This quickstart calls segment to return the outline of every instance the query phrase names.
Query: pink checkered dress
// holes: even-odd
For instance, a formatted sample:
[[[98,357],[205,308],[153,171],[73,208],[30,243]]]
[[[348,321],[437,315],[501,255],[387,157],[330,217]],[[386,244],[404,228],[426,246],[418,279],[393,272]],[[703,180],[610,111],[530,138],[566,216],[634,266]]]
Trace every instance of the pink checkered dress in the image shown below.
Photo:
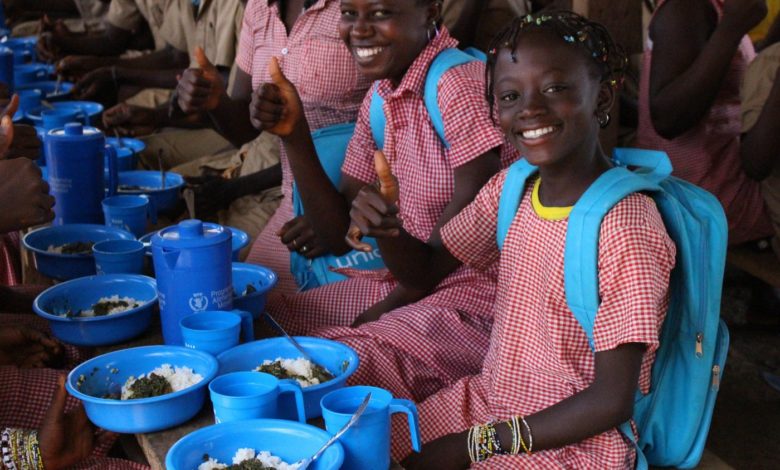
[[[729,224],[729,243],[739,243],[768,236],[773,233],[759,188],[759,183],[748,178],[741,166],[740,151],[741,118],[740,113],[740,83],[748,64],[756,55],[749,37],[745,35],[733,59],[715,102],[699,124],[685,133],[671,140],[666,139],[657,134],[651,120],[650,111],[649,86],[653,53],[652,44],[649,40],[644,54],[640,86],[637,146],[649,149],[663,150],[670,156],[674,169],[674,175],[691,182],[713,193],[723,205]],[[723,0],[709,0],[720,18],[722,14]]]
[[[271,80],[267,68],[270,57],[278,57],[284,74],[297,88],[302,100],[306,117],[312,130],[336,124],[355,121],[359,107],[369,87],[369,81],[363,77],[350,53],[337,34],[340,15],[340,2],[336,0],[320,0],[300,14],[288,37],[285,26],[281,20],[277,2],[262,0],[249,0],[245,13],[236,62],[243,71],[251,75],[253,88]],[[293,218],[292,195],[293,178],[283,146],[281,158],[283,175],[282,189],[284,197],[281,204],[254,243],[248,257],[248,262],[263,265],[277,273],[279,281],[271,296],[296,293],[297,286],[290,272],[290,254],[286,246],[282,244],[277,233],[285,223]]]
[[[21,369],[10,366],[0,366],[0,427],[10,427],[26,429],[38,429],[44,418],[56,389],[57,377],[61,374],[67,374],[69,369],[60,370],[54,369]],[[124,460],[105,457],[116,439],[108,439],[100,446],[94,449],[90,457],[71,468],[75,470],[146,470],[147,466]],[[0,323],[6,325],[24,325],[48,331],[48,327],[43,319],[32,314],[0,314]],[[66,347],[66,366],[70,367],[88,358],[84,350],[80,351],[72,347]],[[79,401],[69,395],[66,402],[66,413],[78,405]]]
[[[13,286],[21,284],[22,280],[19,235],[16,231],[10,233],[0,234],[0,284],[8,286]]]
[[[450,433],[465,431],[471,426],[494,420],[506,420],[515,415],[530,415],[553,405],[587,388],[594,381],[594,356],[589,348],[585,334],[566,304],[563,277],[563,257],[568,220],[544,220],[531,207],[530,190],[526,193],[500,253],[496,244],[496,225],[499,199],[505,177],[503,173],[493,178],[470,205],[442,229],[444,245],[459,259],[478,268],[488,268],[500,257],[499,279],[495,305],[495,322],[489,348],[481,374],[463,378],[453,386],[432,396],[418,406],[423,437],[426,442]],[[641,367],[640,386],[645,392],[649,388],[650,371],[658,343],[658,333],[668,305],[668,284],[676,250],[666,231],[654,203],[646,196],[635,194],[624,199],[607,214],[601,226],[598,263],[601,304],[594,328],[595,351],[607,351],[626,343],[643,343],[648,346]],[[572,446],[525,455],[494,457],[474,468],[633,468],[634,451],[615,429]],[[410,451],[401,425],[397,423],[393,451],[398,459]]]
[[[316,334],[343,342],[356,349],[361,359],[361,367],[351,379],[353,383],[370,383],[388,388],[397,395],[419,400],[461,377],[479,371],[488,344],[497,271],[493,268],[483,272],[464,266],[449,276],[426,299],[385,314],[381,320],[353,329],[348,327],[362,311],[385,297],[397,284],[387,271],[342,270],[350,279],[270,302],[268,309],[295,334],[308,334],[321,328]],[[416,59],[397,88],[392,89],[389,81],[380,81],[378,89],[384,100],[387,119],[384,149],[400,188],[399,207],[405,230],[422,241],[429,238],[454,192],[454,172],[456,168],[505,143],[503,136],[489,118],[488,107],[484,97],[484,65],[476,62],[457,67],[444,74],[439,84],[439,105],[443,112],[446,137],[452,147],[445,149],[430,122],[423,100],[423,88],[429,65],[439,52],[457,44],[444,29]],[[373,158],[376,147],[369,124],[369,97],[363,104],[342,171],[366,183],[376,181]],[[504,145],[503,162],[508,163],[516,156],[510,145]]]

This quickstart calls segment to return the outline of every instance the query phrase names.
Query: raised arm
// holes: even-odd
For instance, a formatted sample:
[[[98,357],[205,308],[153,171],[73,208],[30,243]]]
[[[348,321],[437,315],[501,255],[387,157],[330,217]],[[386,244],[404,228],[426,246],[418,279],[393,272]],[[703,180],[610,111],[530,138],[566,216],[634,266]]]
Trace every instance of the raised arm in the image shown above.
[[[651,24],[649,33],[653,43],[653,50],[650,80],[650,115],[656,131],[665,138],[672,139],[684,133],[697,125],[712,105],[718,93],[742,38],[753,27],[761,21],[766,14],[766,6],[764,0],[725,0],[722,20],[718,23],[717,14],[708,0],[668,0],[658,11]]]
[[[751,129],[742,135],[741,144],[741,155],[742,167],[750,178],[760,181],[767,177],[777,165],[777,150],[780,146],[780,67],[775,74],[774,82],[769,95],[761,110],[758,119]]]

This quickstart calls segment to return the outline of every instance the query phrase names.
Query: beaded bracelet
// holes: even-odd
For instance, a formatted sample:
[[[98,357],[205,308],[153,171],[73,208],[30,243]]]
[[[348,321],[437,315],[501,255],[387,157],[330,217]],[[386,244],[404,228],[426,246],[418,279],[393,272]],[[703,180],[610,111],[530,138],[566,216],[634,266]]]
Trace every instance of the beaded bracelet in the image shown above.
[[[11,428],[7,428],[2,431],[2,451],[3,465],[10,470],[15,470],[19,468],[26,470],[44,470],[44,467],[36,431],[24,430]]]
[[[494,423],[491,422],[484,425],[477,425],[470,428],[467,437],[467,445],[469,457],[472,463],[475,463],[483,461],[494,455],[502,455],[507,453],[501,446]]]
[[[4,428],[0,434],[0,451],[2,454],[2,462],[5,468],[9,470],[16,470],[16,466],[14,462],[12,449],[11,442],[11,428]]]

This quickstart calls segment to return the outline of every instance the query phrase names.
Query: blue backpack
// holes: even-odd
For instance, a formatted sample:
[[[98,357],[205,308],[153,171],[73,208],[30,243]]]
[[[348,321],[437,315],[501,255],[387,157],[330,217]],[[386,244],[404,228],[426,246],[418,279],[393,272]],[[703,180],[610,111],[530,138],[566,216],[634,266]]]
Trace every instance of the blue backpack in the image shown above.
[[[308,259],[296,252],[291,252],[291,271],[301,291],[343,280],[347,277],[334,271],[330,268],[349,268],[371,270],[385,267],[374,238],[366,237],[362,240],[374,247],[370,253],[353,250],[344,255],[338,256],[330,254],[313,259]],[[445,146],[450,147],[444,136],[444,126],[441,112],[438,107],[438,83],[442,75],[449,69],[474,60],[485,60],[485,54],[475,48],[464,51],[456,49],[445,49],[434,59],[427,74],[424,92],[424,101],[433,126]],[[314,131],[312,135],[318,158],[331,182],[338,188],[341,176],[341,169],[348,145],[354,131],[354,123],[332,126]],[[384,115],[383,106],[384,101],[374,88],[370,109],[370,123],[373,135],[378,148],[384,148],[384,132],[386,120]],[[296,185],[293,185],[293,209],[296,217],[304,214],[302,202]]]
[[[629,422],[620,426],[620,431],[633,442],[637,449],[637,468],[644,469],[649,465],[694,468],[701,459],[726,358],[729,340],[728,331],[719,314],[727,240],[727,224],[722,207],[715,197],[698,187],[671,176],[672,166],[664,152],[636,149],[615,149],[613,157],[616,166],[603,174],[590,186],[574,206],[569,216],[564,257],[564,281],[567,304],[584,330],[593,350],[593,328],[599,304],[597,263],[599,230],[602,219],[614,205],[631,193],[644,192],[653,198],[663,219],[667,231],[677,246],[677,260],[670,279],[670,304],[660,335],[660,344],[652,370],[652,384],[647,396],[637,391],[633,417],[638,429],[639,441],[635,442]],[[510,166],[499,203],[497,238],[499,249],[514,218],[523,194],[526,179],[537,170],[524,159]]]
[[[486,55],[481,51],[472,47],[462,51],[453,47],[441,51],[432,62],[427,73],[424,89],[424,102],[432,124],[438,136],[446,148],[450,149],[450,143],[445,139],[444,125],[441,111],[438,106],[438,84],[443,74],[450,69],[463,64],[477,60],[486,61]],[[383,149],[385,141],[384,136],[386,123],[386,119],[383,108],[384,100],[379,94],[375,84],[370,105],[370,123],[374,139],[379,149]]]

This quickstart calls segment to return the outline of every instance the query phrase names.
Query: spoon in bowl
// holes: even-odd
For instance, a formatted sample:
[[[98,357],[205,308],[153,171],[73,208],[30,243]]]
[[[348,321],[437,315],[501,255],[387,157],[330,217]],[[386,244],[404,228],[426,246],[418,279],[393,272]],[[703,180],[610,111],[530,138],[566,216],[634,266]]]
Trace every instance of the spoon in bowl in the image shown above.
[[[367,407],[370,401],[371,393],[369,392],[355,412],[350,418],[348,422],[335,434],[319,449],[317,451],[313,456],[303,460],[298,466],[298,470],[305,470],[315,461],[335,442],[353,425],[356,423]]]

